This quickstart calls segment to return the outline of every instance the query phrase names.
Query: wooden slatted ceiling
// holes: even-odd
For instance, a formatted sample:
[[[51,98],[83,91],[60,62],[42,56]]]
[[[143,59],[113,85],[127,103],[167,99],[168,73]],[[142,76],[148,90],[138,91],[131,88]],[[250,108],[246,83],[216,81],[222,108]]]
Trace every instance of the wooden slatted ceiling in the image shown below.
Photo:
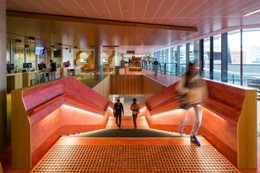
[[[244,14],[260,8],[260,1],[258,0],[194,0],[58,0],[46,0],[42,1],[26,0],[21,1],[17,0],[7,0],[6,5],[8,10],[56,15],[101,19],[114,20],[160,24],[186,26],[198,27],[198,32],[194,33],[184,32],[171,32],[167,31],[159,32],[152,30],[153,42],[147,35],[151,30],[148,29],[144,30],[135,29],[135,32],[131,29],[117,26],[109,27],[99,25],[94,27],[84,24],[75,24],[63,22],[57,22],[29,21],[22,21],[19,25],[13,26],[12,22],[19,24],[19,19],[10,19],[7,15],[7,20],[11,20],[7,25],[7,32],[22,34],[42,33],[34,36],[36,37],[40,36],[48,40],[54,40],[58,42],[65,42],[62,44],[73,44],[80,47],[79,43],[83,45],[95,44],[95,37],[100,38],[104,37],[106,41],[98,39],[96,40],[113,44],[128,45],[168,45],[177,43],[184,40],[189,40],[194,37],[197,38],[203,35],[219,30],[230,27],[235,27],[255,25],[260,25],[260,14],[256,14],[248,17],[243,17]],[[51,32],[66,34],[70,34],[70,36],[62,36],[52,39]],[[89,32],[93,32],[98,34],[102,33],[102,35],[96,36],[90,36]],[[36,25],[44,23],[44,27]],[[68,38],[72,40],[62,40],[62,38]],[[30,26],[24,26],[24,23]],[[112,30],[107,32],[107,29]],[[160,34],[155,36],[155,33]],[[142,42],[143,39],[147,41]]]
[[[110,18],[109,19],[119,20],[121,18],[118,18],[118,13],[119,11],[119,15],[122,16],[119,4],[117,0],[107,0],[109,1],[104,1],[104,2],[106,9],[107,10],[109,15],[106,16]],[[114,19],[117,18],[119,19]]]
[[[140,21],[143,21],[143,15],[147,8],[147,2],[148,4],[149,0],[144,0],[142,1],[134,1],[133,7],[131,8],[130,13],[131,11],[133,18],[132,16],[132,20],[137,19]],[[133,10],[134,8],[134,12]]]
[[[117,20],[125,20],[139,22],[148,22],[164,24],[174,24],[176,19],[181,19],[185,23],[187,17],[195,19],[211,18],[220,17],[241,17],[241,15],[258,8],[256,7],[260,5],[260,2],[256,0],[248,1],[240,0],[232,1],[222,0],[218,1],[198,0],[166,0],[168,1],[160,0],[119,0],[87,0],[89,1],[81,0],[70,0],[54,1],[50,0],[40,1],[25,0],[21,1],[13,0],[7,0],[7,10],[23,11],[47,14],[52,14],[68,16],[72,16],[92,18],[110,19]]]

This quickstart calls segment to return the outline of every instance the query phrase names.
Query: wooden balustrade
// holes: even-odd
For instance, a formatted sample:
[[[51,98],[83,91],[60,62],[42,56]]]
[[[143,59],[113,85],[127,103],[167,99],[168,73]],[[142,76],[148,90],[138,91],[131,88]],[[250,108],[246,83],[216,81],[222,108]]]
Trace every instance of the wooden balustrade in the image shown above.
[[[257,94],[256,90],[234,86],[213,81],[207,81],[208,93],[208,98],[201,107],[203,112],[203,117],[201,127],[199,131],[199,134],[205,137],[235,165],[239,168],[257,168],[257,105],[256,107],[257,100]],[[166,130],[178,131],[179,123],[184,111],[179,110],[178,102],[175,98],[175,88],[176,84],[174,84],[159,92],[145,101],[143,105],[147,107],[146,117],[150,127]],[[193,123],[189,121],[185,132],[189,134]],[[194,114],[193,110],[189,109],[189,114]]]
[[[12,168],[30,169],[35,165],[57,140],[62,135],[94,130],[102,129],[107,125],[108,117],[113,111],[106,111],[110,102],[90,88],[86,86],[72,77],[69,77],[49,82],[24,89],[12,90],[12,108],[11,112],[12,120]]]

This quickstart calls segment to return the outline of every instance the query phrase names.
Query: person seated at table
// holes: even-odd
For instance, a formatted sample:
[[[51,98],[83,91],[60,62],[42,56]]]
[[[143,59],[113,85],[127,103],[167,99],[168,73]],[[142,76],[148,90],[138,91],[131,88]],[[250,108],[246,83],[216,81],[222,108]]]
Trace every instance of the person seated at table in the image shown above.
[[[38,69],[41,70],[46,69],[47,68],[45,63],[42,61],[38,64]]]
[[[44,81],[48,81],[49,79],[49,73],[46,65],[43,60],[38,64],[38,70],[39,70],[41,75],[41,79],[39,80]]]

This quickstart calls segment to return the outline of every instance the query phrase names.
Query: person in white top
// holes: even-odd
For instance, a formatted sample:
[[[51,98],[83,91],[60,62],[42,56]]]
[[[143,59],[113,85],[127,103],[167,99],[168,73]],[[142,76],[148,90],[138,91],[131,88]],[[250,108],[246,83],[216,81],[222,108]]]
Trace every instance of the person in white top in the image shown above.
[[[190,140],[198,146],[200,146],[200,143],[196,136],[197,133],[201,124],[202,116],[202,112],[200,107],[199,106],[204,100],[207,96],[207,89],[205,81],[199,76],[198,71],[198,70],[195,63],[189,63],[189,66],[187,72],[183,75],[181,80],[178,83],[176,87],[176,92],[179,96],[180,98],[181,108],[185,110],[189,110],[187,109],[193,108],[195,113],[195,118],[192,131],[190,135]],[[187,115],[187,111],[186,111],[180,123],[179,130],[179,131],[182,135],[184,130],[185,125],[188,120]]]

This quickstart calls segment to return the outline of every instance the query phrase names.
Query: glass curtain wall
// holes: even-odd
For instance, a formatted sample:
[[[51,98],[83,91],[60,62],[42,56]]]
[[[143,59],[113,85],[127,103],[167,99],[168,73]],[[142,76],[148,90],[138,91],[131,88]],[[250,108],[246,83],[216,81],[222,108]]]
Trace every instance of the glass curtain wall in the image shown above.
[[[243,36],[243,76],[245,80],[245,85],[255,88],[260,89],[260,44],[259,40],[260,34],[260,28],[256,28],[254,29],[244,29],[242,34]]]
[[[161,50],[160,56],[157,60],[160,62],[163,62],[165,57],[164,50]]]
[[[256,28],[252,29],[248,29],[238,30],[231,31],[227,33],[227,56],[222,58],[227,58],[227,68],[228,78],[227,82],[232,84],[252,87],[260,90],[260,43],[258,38],[260,38],[260,28]],[[154,53],[154,57],[158,59],[161,64],[161,68],[165,70],[166,74],[172,74],[180,76],[184,74],[186,70],[186,59],[188,56],[192,62],[196,59],[199,59],[199,40],[195,40],[197,41],[190,42],[189,50],[189,56],[186,55],[186,44],[179,45],[171,47],[158,51]],[[213,80],[221,81],[221,55],[221,34],[217,34],[219,35],[212,36],[213,40],[213,45],[211,45],[210,37],[203,39],[204,45],[203,59],[204,63],[204,77],[210,79],[210,57],[211,51],[209,46],[213,46],[213,53],[212,51],[213,59]],[[15,51],[24,51],[18,49]],[[241,46],[243,50],[241,52]],[[166,66],[163,66],[165,62]],[[19,58],[17,56],[16,60]],[[241,44],[241,40],[243,41]]]
[[[210,38],[205,38],[204,41],[204,54],[203,58],[204,62],[204,76],[202,77],[209,78],[210,78]]]
[[[186,72],[186,44],[182,44],[181,46],[180,44],[180,50],[179,57],[180,63],[179,68],[180,66],[179,70],[179,73],[177,74],[182,75]]]
[[[23,51],[25,51],[25,62],[30,63],[32,63],[32,69],[36,70],[38,67],[37,66],[36,57],[34,52],[34,48],[27,48]]]
[[[161,51],[158,51],[154,53],[154,59],[157,59],[159,62],[161,58]],[[152,60],[148,62],[148,69],[152,69],[151,70],[153,69],[152,66],[154,60]]]
[[[214,36],[213,39],[213,65],[214,63],[213,72],[213,78],[218,81],[221,81],[221,34]]]
[[[240,51],[241,43],[240,30],[234,30],[236,31],[229,32],[228,35],[228,52],[229,54],[228,59],[229,57],[228,64],[228,82],[233,84],[240,85],[240,69],[241,65],[240,60]]]
[[[173,72],[171,73],[176,75],[177,73],[177,47],[175,46],[176,47],[172,47],[171,50],[171,54],[170,55],[172,62],[170,70],[170,72]]]
[[[20,73],[23,69],[23,64],[25,61],[25,55],[24,48],[22,47],[14,47],[13,62],[15,65],[15,66]]]
[[[167,50],[166,48],[164,52],[165,52],[164,56],[165,54],[164,59],[164,61],[163,62],[159,64],[159,69],[160,69],[162,73],[167,74],[169,74],[169,68],[170,70],[169,63],[170,62],[169,55],[169,48],[167,48]]]
[[[14,64],[15,68],[14,71],[17,72],[21,72],[24,70],[26,70],[23,66],[24,63],[32,63],[32,68],[29,69],[32,70],[37,70],[37,57],[35,54],[35,50],[34,46],[25,47],[23,42],[11,42],[11,41],[7,43],[6,63]],[[38,56],[44,58],[45,60],[45,56]]]
[[[189,57],[191,62],[193,62],[199,60],[199,41],[193,41],[195,42],[191,42],[190,45],[190,53],[189,51],[190,55]]]
[[[203,56],[204,70],[203,77],[221,82],[222,80],[221,76],[222,72],[227,72],[226,79],[222,82],[227,82],[236,85],[240,85],[255,88],[260,92],[260,40],[259,42],[260,34],[260,28],[255,28],[251,29],[235,30],[229,32],[220,34],[203,39]],[[180,76],[184,74],[186,70],[186,58],[189,57],[191,61],[198,59],[200,55],[199,44],[201,40],[197,40],[189,43],[189,52],[186,52],[186,44],[178,45],[156,52],[155,55],[159,60],[161,57],[161,62],[168,63],[167,68],[167,74],[173,74],[177,76]],[[210,75],[210,69],[214,71]],[[187,57],[186,53],[190,54]],[[257,131],[260,131],[260,126]],[[169,55],[169,58],[166,56]]]

